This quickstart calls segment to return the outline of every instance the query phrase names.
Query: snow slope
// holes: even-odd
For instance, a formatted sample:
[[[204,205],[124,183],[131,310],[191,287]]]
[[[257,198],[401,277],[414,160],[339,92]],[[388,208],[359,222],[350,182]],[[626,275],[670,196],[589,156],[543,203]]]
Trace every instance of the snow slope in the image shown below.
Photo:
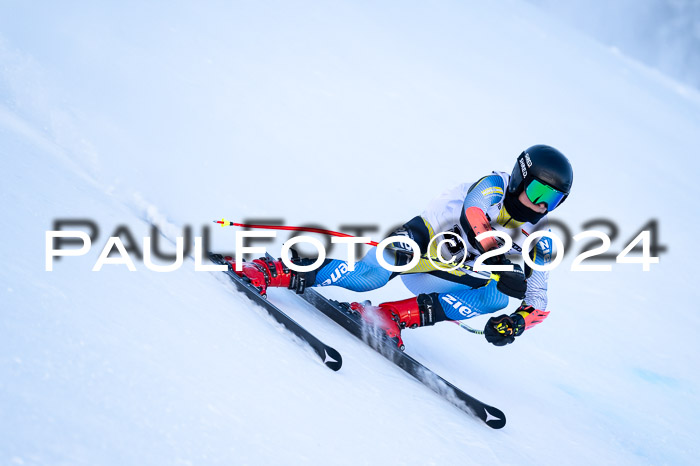
[[[400,4],[280,2],[191,5],[4,3],[0,17],[0,144],[3,247],[0,251],[0,461],[5,464],[354,464],[358,463],[449,464],[692,464],[698,454],[698,323],[693,247],[697,208],[686,203],[698,198],[696,153],[700,143],[700,94],[571,31],[527,3],[512,1],[496,4],[448,2]],[[568,270],[577,245],[551,277],[549,319],[507,348],[496,348],[448,323],[404,333],[407,351],[453,383],[507,412],[508,424],[502,432],[488,429],[436,396],[295,297],[274,289],[269,298],[343,354],[344,368],[333,374],[216,274],[194,272],[191,259],[176,273],[155,274],[137,262],[137,273],[118,265],[90,272],[109,233],[126,224],[139,241],[154,222],[172,238],[181,225],[192,225],[196,235],[214,218],[283,218],[288,224],[317,223],[330,228],[352,223],[379,224],[381,233],[419,213],[431,198],[454,184],[476,179],[494,169],[510,170],[517,152],[534,143],[550,143],[570,155],[576,174],[573,194],[555,215],[578,233],[591,218],[611,218],[621,230],[611,249],[617,253],[648,219],[658,218],[661,242],[669,248],[647,274],[637,265],[615,265],[610,273],[575,273]],[[56,218],[91,218],[100,225],[100,236],[88,256],[59,260],[53,272],[44,272],[44,235]],[[366,295],[377,302],[408,296],[399,282]],[[219,249],[233,248],[233,229],[211,229],[212,245]],[[348,300],[365,296],[330,288],[323,293]],[[285,236],[268,248],[274,255]],[[482,327],[485,317],[469,322]]]

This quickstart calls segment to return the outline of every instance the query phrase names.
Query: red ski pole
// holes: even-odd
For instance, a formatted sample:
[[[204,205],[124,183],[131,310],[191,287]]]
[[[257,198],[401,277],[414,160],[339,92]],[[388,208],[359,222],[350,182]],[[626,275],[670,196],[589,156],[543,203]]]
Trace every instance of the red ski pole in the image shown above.
[[[238,223],[224,220],[226,219],[212,221],[218,225],[219,223],[222,227],[229,226],[233,226],[249,228],[266,229],[290,231],[299,231],[323,234],[340,237],[356,237],[349,234],[330,230],[308,227],[289,226],[281,225],[263,225]],[[466,271],[473,271],[472,266],[464,265],[460,267]],[[379,243],[374,241],[370,241],[362,244],[366,244],[377,247]],[[490,276],[490,272],[483,271],[477,272],[474,273]],[[429,256],[426,254],[420,257],[428,260]],[[436,259],[432,257],[429,258],[435,261]],[[393,247],[390,245],[386,247]]]
[[[217,224],[221,224],[222,227],[227,226],[233,226],[249,228],[281,230],[288,231],[300,231],[304,232],[324,234],[339,237],[355,237],[352,235],[330,230],[306,227],[275,225],[267,225],[247,224],[231,222],[223,219],[213,222]],[[378,243],[374,241],[370,241],[363,244],[374,246],[378,246]]]

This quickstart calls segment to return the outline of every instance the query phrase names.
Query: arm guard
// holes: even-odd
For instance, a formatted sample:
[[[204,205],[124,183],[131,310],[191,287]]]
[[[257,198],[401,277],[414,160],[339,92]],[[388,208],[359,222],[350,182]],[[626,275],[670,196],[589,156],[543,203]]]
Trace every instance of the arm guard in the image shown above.
[[[527,305],[522,304],[515,313],[510,316],[516,324],[515,334],[518,336],[526,330],[531,328],[540,323],[549,315],[549,311],[542,311]]]

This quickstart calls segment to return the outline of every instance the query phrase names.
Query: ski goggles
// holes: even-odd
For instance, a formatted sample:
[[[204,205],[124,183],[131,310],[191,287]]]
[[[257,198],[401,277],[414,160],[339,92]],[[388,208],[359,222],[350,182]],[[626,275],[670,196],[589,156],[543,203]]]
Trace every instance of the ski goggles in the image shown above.
[[[548,211],[554,210],[566,197],[568,195],[548,185],[543,183],[536,179],[533,179],[528,185],[525,190],[528,199],[534,204],[546,203]]]

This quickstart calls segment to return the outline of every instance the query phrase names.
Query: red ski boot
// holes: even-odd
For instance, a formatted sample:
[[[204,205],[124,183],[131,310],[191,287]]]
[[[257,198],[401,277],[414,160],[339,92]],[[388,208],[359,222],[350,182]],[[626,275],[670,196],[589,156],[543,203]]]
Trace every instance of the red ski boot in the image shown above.
[[[383,303],[376,307],[367,302],[363,303],[352,302],[349,307],[360,314],[365,322],[383,331],[389,339],[393,341],[402,352],[405,347],[401,337],[401,330],[405,328],[413,328],[432,325],[446,319],[443,309],[437,300],[437,294],[421,294],[416,297],[399,301]]]
[[[299,294],[303,293],[306,287],[313,286],[316,274],[316,270],[309,272],[299,272],[293,271],[286,267],[280,259],[275,260],[269,254],[264,257],[248,262],[241,263],[241,271],[236,271],[236,266],[235,259],[230,256],[223,257],[231,266],[233,271],[240,276],[250,281],[253,286],[258,289],[261,295],[265,296],[268,287],[281,287],[295,290]],[[300,259],[296,256],[292,258],[292,263],[300,265],[309,265],[314,262],[309,259]]]

